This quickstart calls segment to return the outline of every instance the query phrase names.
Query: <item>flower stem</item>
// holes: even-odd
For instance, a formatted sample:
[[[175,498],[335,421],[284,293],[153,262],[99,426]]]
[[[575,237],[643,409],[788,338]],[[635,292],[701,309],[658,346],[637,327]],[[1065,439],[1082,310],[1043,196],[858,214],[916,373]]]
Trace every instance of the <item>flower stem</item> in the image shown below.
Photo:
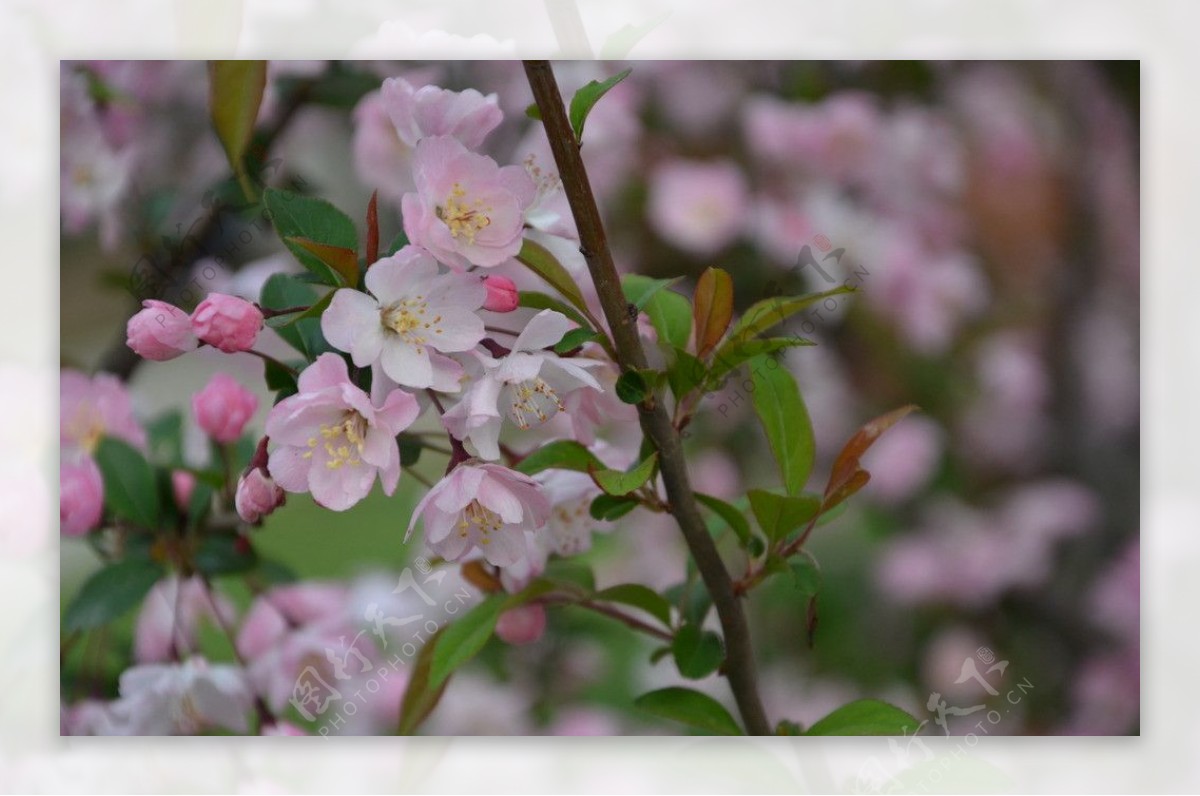
[[[768,735],[772,733],[759,692],[748,626],[742,605],[734,592],[732,580],[703,521],[689,481],[681,440],[661,401],[650,397],[638,407],[642,430],[658,452],[661,472],[671,511],[680,528],[714,604],[723,629],[726,648],[725,672],[749,735]],[[549,61],[524,61],[526,74],[539,110],[580,237],[580,246],[612,333],[617,362],[623,371],[648,367],[635,322],[636,317],[624,297],[580,151]]]

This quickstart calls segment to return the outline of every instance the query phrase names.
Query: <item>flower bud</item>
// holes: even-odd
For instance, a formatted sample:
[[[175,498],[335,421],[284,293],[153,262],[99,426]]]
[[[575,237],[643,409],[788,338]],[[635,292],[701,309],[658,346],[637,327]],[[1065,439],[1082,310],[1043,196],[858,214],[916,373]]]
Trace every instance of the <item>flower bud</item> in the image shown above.
[[[525,605],[508,610],[501,614],[497,622],[495,631],[497,636],[507,643],[514,645],[521,645],[533,643],[540,639],[546,628],[546,615],[544,606],[537,603]]]
[[[171,479],[173,495],[176,505],[181,512],[187,512],[189,508],[196,481],[195,475],[185,470],[172,470]]]
[[[239,479],[235,499],[235,506],[239,517],[248,523],[257,524],[264,518],[285,502],[285,493],[275,482],[266,471],[260,468],[253,468]]]
[[[103,483],[100,471],[94,460],[89,457],[85,457],[75,462],[63,462],[60,473],[60,517],[62,534],[69,536],[82,536],[100,524],[103,508]]]
[[[127,322],[127,346],[140,356],[148,360],[161,361],[170,360],[196,348],[198,344],[189,316],[181,309],[165,302],[154,300],[145,300],[142,309]]]
[[[193,412],[200,428],[214,440],[221,443],[232,443],[240,437],[246,424],[258,408],[258,397],[226,373],[217,373],[200,392],[192,397]]]
[[[492,312],[507,313],[517,309],[519,302],[519,295],[515,283],[510,279],[503,276],[495,275],[484,278],[484,284],[487,291],[487,295],[483,308]]]
[[[260,309],[252,303],[237,297],[213,292],[196,308],[191,317],[193,329],[199,339],[226,353],[232,353],[249,350],[255,343],[258,333],[264,326],[264,317]]]

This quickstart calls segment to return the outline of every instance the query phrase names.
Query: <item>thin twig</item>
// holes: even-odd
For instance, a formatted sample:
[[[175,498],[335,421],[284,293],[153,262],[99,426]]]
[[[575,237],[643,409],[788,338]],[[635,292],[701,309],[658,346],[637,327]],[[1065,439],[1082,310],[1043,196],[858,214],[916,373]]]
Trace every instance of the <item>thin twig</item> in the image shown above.
[[[638,407],[642,430],[658,452],[663,482],[672,510],[714,604],[724,632],[727,655],[724,669],[748,732],[755,735],[770,735],[771,729],[759,693],[748,625],[739,598],[735,595],[732,580],[703,521],[689,481],[681,443],[661,400],[650,397]],[[612,333],[617,361],[623,371],[648,367],[635,324],[636,312],[632,313],[623,293],[582,158],[549,62],[545,61],[525,61],[525,69],[580,236],[581,249]]]

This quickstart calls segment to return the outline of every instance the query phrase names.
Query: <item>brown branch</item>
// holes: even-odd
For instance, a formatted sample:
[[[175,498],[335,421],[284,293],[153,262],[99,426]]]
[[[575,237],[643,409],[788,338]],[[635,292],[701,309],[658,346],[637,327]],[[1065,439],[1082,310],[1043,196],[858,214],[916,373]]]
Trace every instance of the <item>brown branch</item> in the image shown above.
[[[768,736],[772,731],[759,695],[748,624],[729,574],[704,523],[690,485],[680,439],[661,401],[652,397],[638,407],[642,429],[657,451],[665,489],[673,513],[714,603],[724,634],[726,650],[725,671],[748,733]],[[619,280],[581,155],[550,65],[549,61],[525,61],[525,70],[545,128],[580,237],[580,250],[586,261],[613,336],[617,361],[623,371],[648,367],[645,354]]]

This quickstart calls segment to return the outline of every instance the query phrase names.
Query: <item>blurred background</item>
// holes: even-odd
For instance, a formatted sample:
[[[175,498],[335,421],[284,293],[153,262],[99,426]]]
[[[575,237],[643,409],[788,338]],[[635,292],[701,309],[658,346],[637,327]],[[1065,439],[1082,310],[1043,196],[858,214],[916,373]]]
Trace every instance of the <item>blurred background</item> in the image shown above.
[[[1139,728],[1139,69],[1136,62],[641,62],[556,64],[563,93],[629,66],[634,71],[589,116],[584,154],[621,269],[661,277],[685,276],[682,292],[713,264],[732,273],[739,310],[763,298],[852,284],[858,290],[789,320],[786,330],[819,343],[787,353],[817,431],[819,479],[843,443],[869,418],[908,402],[922,407],[881,439],[864,462],[873,481],[809,546],[823,573],[814,607],[784,582],[757,591],[748,605],[770,717],[808,723],[855,696],[886,697],[929,723],[927,732],[1011,734],[1129,734]],[[125,376],[143,421],[179,408],[220,369],[249,386],[261,385],[261,361],[206,351],[167,363],[138,364],[124,346],[124,323],[137,305],[130,290],[149,266],[169,273],[162,299],[190,307],[213,289],[255,298],[269,273],[299,269],[267,226],[229,205],[237,192],[207,118],[205,66],[199,62],[83,62],[62,64],[61,355],[63,366]],[[273,62],[259,126],[273,138],[265,181],[327,197],[361,223],[370,193],[379,190],[384,241],[398,230],[398,199],[410,186],[405,152],[377,101],[383,77],[497,93],[507,119],[485,147],[501,164],[545,157],[544,136],[523,111],[533,101],[518,62]],[[490,643],[473,669],[458,676],[428,726],[430,732],[599,734],[665,731],[628,712],[633,695],[677,680],[671,660],[651,664],[651,647],[601,617],[553,610],[544,641],[526,648]],[[400,543],[417,491],[410,479],[393,500],[378,494],[343,515],[320,511],[297,495],[258,532],[259,547],[306,579],[337,579],[365,590],[420,552]],[[705,399],[685,445],[698,489],[729,499],[778,479],[744,389],[735,380]],[[685,577],[685,553],[670,522],[637,511],[620,521],[588,554],[600,585],[633,580],[664,589]],[[97,564],[87,545],[63,539],[63,601]],[[116,628],[108,678],[127,666],[130,628]],[[79,671],[64,666],[64,699],[75,698]],[[205,455],[202,434],[190,428],[195,457]],[[703,686],[724,699],[724,685],[713,677]]]

